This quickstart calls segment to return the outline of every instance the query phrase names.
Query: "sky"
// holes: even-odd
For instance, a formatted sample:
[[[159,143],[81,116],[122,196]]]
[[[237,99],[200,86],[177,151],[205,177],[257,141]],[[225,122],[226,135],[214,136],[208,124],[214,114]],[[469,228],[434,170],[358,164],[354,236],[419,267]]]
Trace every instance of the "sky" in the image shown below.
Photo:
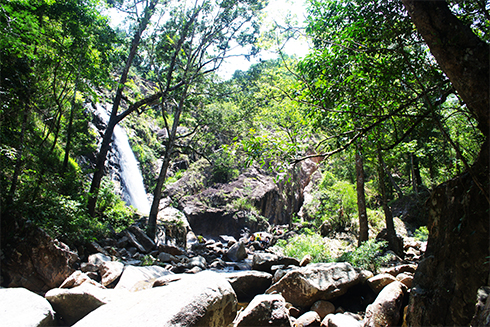
[[[287,15],[291,15],[293,21],[297,21],[298,26],[304,26],[306,12],[305,5],[306,0],[269,0],[269,4],[265,10],[264,25],[264,29],[276,23],[283,26]],[[225,79],[229,79],[236,70],[246,71],[251,65],[262,60],[277,58],[277,49],[273,48],[269,50],[263,50],[256,56],[248,60],[244,57],[234,57],[225,61],[220,68],[218,75]],[[308,53],[309,47],[307,41],[301,38],[297,40],[292,39],[287,42],[283,49],[286,54],[302,57]],[[108,14],[111,20],[111,26],[115,27],[123,23],[124,16],[115,9],[109,9]]]
[[[270,0],[266,9],[265,28],[277,22],[279,25],[283,25],[285,21],[285,17],[289,14],[293,16],[293,20],[297,20],[299,26],[304,26],[306,12],[305,5],[305,0]],[[222,66],[218,74],[222,77],[226,79],[230,78],[236,70],[246,71],[251,65],[262,60],[277,58],[277,49],[271,49],[268,51],[262,51],[255,57],[250,59],[250,61],[243,57],[235,58],[227,60]],[[283,49],[284,52],[289,55],[295,55],[299,57],[303,57],[308,53],[309,47],[307,41],[301,38],[297,40],[292,39],[287,42]]]

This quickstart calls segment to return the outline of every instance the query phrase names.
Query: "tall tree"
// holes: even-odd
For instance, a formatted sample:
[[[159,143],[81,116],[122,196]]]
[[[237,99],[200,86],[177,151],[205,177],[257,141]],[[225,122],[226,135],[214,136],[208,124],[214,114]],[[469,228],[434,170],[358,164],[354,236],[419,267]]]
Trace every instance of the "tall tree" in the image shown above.
[[[368,219],[366,207],[366,202],[364,186],[365,184],[364,168],[362,155],[361,151],[361,147],[357,141],[356,148],[355,162],[356,170],[356,183],[357,201],[359,220],[359,231],[358,246],[360,246],[363,242],[368,240],[369,236],[368,235],[369,230],[368,223]]]
[[[104,172],[104,168],[107,154],[110,149],[110,145],[114,131],[115,126],[122,120],[137,109],[137,106],[131,106],[126,110],[118,114],[119,109],[123,96],[123,92],[130,68],[136,55],[143,33],[146,29],[155,11],[158,0],[152,0],[146,3],[144,9],[143,16],[139,19],[131,42],[128,56],[118,82],[115,97],[113,102],[109,120],[102,141],[96,160],[96,164],[89,193],[88,208],[90,215],[94,216],[99,190]]]
[[[242,0],[233,2],[221,1],[214,4],[208,1],[202,3],[196,1],[193,7],[177,6],[172,15],[175,19],[170,21],[166,24],[163,36],[157,46],[160,50],[154,57],[154,68],[159,79],[161,101],[168,137],[165,144],[165,152],[162,165],[155,190],[148,222],[148,236],[155,238],[157,218],[162,191],[170,161],[176,152],[176,141],[185,136],[177,136],[177,128],[184,110],[191,107],[200,107],[196,101],[201,101],[198,84],[203,82],[206,77],[216,71],[225,59],[229,56],[228,52],[234,45],[252,46],[252,52],[256,51],[253,46],[258,35],[258,12],[264,7],[265,3],[261,1]],[[167,121],[165,108],[173,107],[173,122],[171,128]],[[176,101],[174,106],[168,106],[172,100]],[[178,84],[179,88],[173,87]]]
[[[486,136],[477,161],[460,176],[437,187],[434,191],[429,202],[429,238],[425,261],[421,262],[414,279],[415,292],[411,296],[407,319],[409,325],[469,325],[475,310],[475,305],[478,287],[487,285],[490,271],[488,261],[490,251],[488,243],[489,227],[488,209],[490,204],[488,199],[489,179],[489,147],[488,140],[490,121],[489,45],[475,34],[470,27],[466,25],[453,14],[445,1],[424,1],[402,0],[418,30],[426,42],[437,61],[450,80],[470,111],[477,118],[479,130]],[[488,13],[484,5],[483,9],[487,14],[485,19],[488,24]]]

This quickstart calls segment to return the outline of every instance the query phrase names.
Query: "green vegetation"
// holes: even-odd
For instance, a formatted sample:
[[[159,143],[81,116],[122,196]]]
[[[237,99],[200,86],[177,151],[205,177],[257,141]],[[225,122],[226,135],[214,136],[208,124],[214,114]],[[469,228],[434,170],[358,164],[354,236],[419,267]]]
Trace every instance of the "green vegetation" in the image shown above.
[[[350,252],[346,252],[336,260],[341,262],[345,261],[350,263],[354,266],[360,268],[369,270],[375,273],[377,273],[382,264],[386,263],[389,259],[389,255],[382,255],[383,249],[386,247],[387,243],[386,241],[378,241],[374,239],[369,240],[364,242],[361,246],[357,247],[354,251]]]
[[[415,234],[414,236],[416,240],[423,242],[427,241],[428,239],[429,232],[427,227],[425,226],[421,226],[415,230]]]
[[[306,255],[310,255],[313,263],[324,262],[328,262],[332,261],[328,248],[323,239],[320,235],[314,233],[309,235],[303,234],[295,236],[287,241],[283,240],[279,240],[276,245],[277,247],[281,248],[286,256],[297,258],[299,261]]]
[[[162,189],[181,179],[183,186],[173,201],[217,184],[230,182],[251,167],[273,176],[285,196],[294,197],[291,190],[298,185],[302,166],[307,158],[317,161],[322,180],[313,182],[311,202],[305,205],[303,219],[292,209],[288,218],[304,233],[278,245],[288,255],[300,258],[309,253],[317,263],[344,259],[359,267],[377,270],[386,258],[380,255],[387,244],[370,240],[338,258],[333,258],[317,230],[324,222],[334,232],[349,231],[364,240],[369,225],[373,234],[387,228],[389,237],[394,233],[392,203],[403,197],[422,203],[431,188],[465,173],[476,162],[488,133],[488,107],[474,107],[488,102],[488,93],[473,92],[468,97],[433,55],[401,1],[371,1],[309,0],[306,36],[312,46],[308,55],[301,59],[281,53],[276,59],[258,61],[245,71],[238,70],[226,81],[217,74],[232,48],[241,48],[248,58],[258,53],[260,46],[273,43],[269,33],[261,33],[261,13],[267,1],[198,1],[193,5],[176,1],[147,1],[134,8],[136,2],[87,0],[83,1],[3,0],[0,12],[0,186],[2,245],[10,240],[21,220],[29,220],[45,229],[50,235],[74,246],[121,232],[137,218],[134,209],[129,207],[116,195],[109,179],[102,178],[114,126],[121,123],[128,132],[131,145],[141,165],[146,189],[154,193],[154,203],[160,203]],[[453,13],[474,32],[476,39],[488,47],[489,37],[488,10],[470,2],[447,0]],[[242,211],[249,223],[263,223],[250,200],[245,198],[221,199],[230,211]],[[105,5],[123,8],[129,15],[127,29],[113,29],[102,14]],[[91,108],[99,103],[113,105],[111,120],[105,131],[94,130]],[[488,163],[469,172],[483,204],[488,202],[488,177],[481,182],[475,174],[488,172]],[[426,242],[430,234],[424,225],[415,231],[415,239]],[[455,206],[465,207],[473,199],[454,199]],[[475,66],[487,76],[487,59]],[[172,163],[185,157],[187,170]],[[480,73],[467,74],[478,82],[469,85],[479,85]],[[155,205],[148,221],[156,223]],[[470,50],[463,57],[478,60]],[[241,194],[253,194],[247,187]],[[469,214],[464,219],[478,219]]]

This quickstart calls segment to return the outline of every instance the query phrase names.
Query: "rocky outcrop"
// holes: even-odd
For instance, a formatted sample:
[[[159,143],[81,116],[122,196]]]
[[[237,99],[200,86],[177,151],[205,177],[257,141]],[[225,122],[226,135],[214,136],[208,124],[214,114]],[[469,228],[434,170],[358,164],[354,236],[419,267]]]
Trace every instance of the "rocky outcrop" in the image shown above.
[[[24,288],[9,288],[5,289],[0,289],[0,321],[2,326],[51,326],[55,325],[55,321],[54,312],[49,302],[41,296],[38,295]]]
[[[292,323],[290,318],[288,309],[286,307],[286,301],[280,294],[269,294],[267,295],[258,295],[251,301],[245,310],[241,312],[235,321],[235,325],[238,327],[259,326],[278,326],[291,327]]]
[[[237,306],[236,295],[228,282],[219,274],[207,271],[192,275],[183,275],[181,279],[166,285],[134,293],[129,297],[125,297],[117,301],[106,304],[91,313],[74,325],[78,327],[87,326],[137,326],[144,322],[148,326],[226,326],[232,322],[236,314]]]
[[[73,266],[78,260],[77,254],[73,252],[63,243],[53,239],[44,231],[32,224],[26,223],[23,229],[19,232],[14,240],[4,249],[2,249],[4,256],[2,260],[2,273],[4,280],[4,286],[11,287],[23,287],[35,292],[45,292],[50,289],[60,286],[66,278],[74,272]]]
[[[198,162],[194,164],[201,167],[201,171],[192,168],[187,171],[183,178],[167,188],[166,193],[169,197],[178,201],[180,207],[185,214],[193,231],[197,234],[214,237],[224,233],[239,238],[242,229],[246,227],[252,232],[266,229],[266,224],[290,224],[291,212],[298,212],[303,201],[303,191],[310,180],[310,176],[317,170],[317,166],[312,160],[306,160],[301,162],[298,168],[291,172],[292,179],[284,178],[277,184],[277,179],[256,167],[252,167],[240,175],[237,180],[224,184],[208,185],[206,176],[210,175],[208,167]]]
[[[313,264],[287,272],[280,280],[269,288],[266,292],[271,293],[276,292],[282,294],[286,301],[295,306],[302,307],[308,307],[318,300],[328,300],[346,293],[349,288],[357,284],[361,281],[361,276],[358,270],[354,269],[349,263],[328,263],[324,264],[320,263],[318,264]]]

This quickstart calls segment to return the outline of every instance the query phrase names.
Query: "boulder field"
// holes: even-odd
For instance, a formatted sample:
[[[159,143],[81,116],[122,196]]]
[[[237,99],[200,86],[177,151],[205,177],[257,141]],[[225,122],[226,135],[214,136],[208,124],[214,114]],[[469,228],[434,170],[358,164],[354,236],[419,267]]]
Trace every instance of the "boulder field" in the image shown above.
[[[0,321],[17,326],[231,326],[392,326],[401,325],[409,291],[406,283],[413,275],[417,265],[409,264],[398,264],[378,274],[356,268],[345,262],[321,263],[308,263],[308,257],[301,261],[272,253],[265,244],[249,238],[236,241],[231,237],[190,240],[186,249],[167,244],[159,247],[155,244],[139,247],[133,246],[138,234],[132,227],[134,239],[125,234],[129,247],[128,252],[136,251],[132,257],[117,257],[110,253],[111,247],[93,243],[93,247],[104,251],[91,254],[58,285],[45,292],[45,286],[31,291],[24,287],[0,288]],[[68,251],[62,245],[57,250]],[[268,233],[263,233],[261,237],[266,238]],[[113,241],[122,245],[120,240]]]

